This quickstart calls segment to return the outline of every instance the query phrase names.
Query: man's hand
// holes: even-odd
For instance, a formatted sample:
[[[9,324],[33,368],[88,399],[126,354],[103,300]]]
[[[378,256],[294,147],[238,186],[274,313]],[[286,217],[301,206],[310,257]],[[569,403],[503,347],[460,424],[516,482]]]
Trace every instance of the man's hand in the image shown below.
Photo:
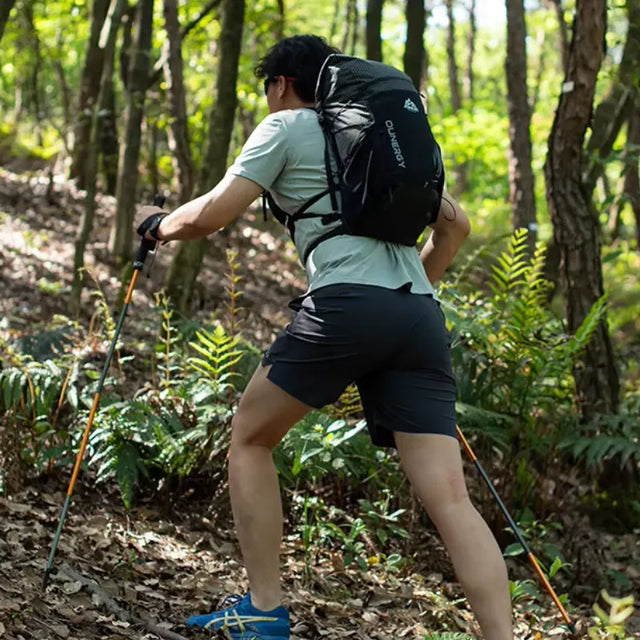
[[[152,205],[148,205],[140,208],[136,215],[135,221],[136,231],[138,235],[147,240],[152,240],[156,242],[162,240],[158,235],[158,230],[161,220],[169,214],[159,207]]]

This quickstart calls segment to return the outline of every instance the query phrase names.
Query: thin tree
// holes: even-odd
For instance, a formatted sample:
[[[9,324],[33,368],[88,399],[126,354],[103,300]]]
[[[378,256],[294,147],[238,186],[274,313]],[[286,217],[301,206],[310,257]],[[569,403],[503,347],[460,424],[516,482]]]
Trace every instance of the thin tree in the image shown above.
[[[614,144],[623,125],[631,116],[637,103],[638,83],[640,76],[640,0],[627,0],[628,30],[619,66],[610,83],[605,95],[595,111],[592,126],[592,132],[587,148],[591,161],[585,177],[585,186],[590,195],[604,169],[604,162],[610,155]]]
[[[16,0],[0,0],[0,40],[1,40],[12,9],[15,4]]]
[[[448,75],[450,92],[451,110],[455,116],[462,108],[462,102],[459,78],[459,68],[456,53],[456,24],[454,14],[454,0],[445,0],[448,18],[447,45]],[[452,168],[453,183],[449,188],[454,195],[459,196],[466,190],[467,184],[467,166],[465,162],[459,162]]]
[[[98,131],[100,158],[99,166],[103,177],[103,190],[110,195],[115,195],[117,190],[119,143],[117,124],[116,100],[114,84],[116,47],[114,42],[113,46],[106,47],[105,51],[98,108]],[[111,0],[111,6],[101,37],[113,31],[117,32],[121,25],[122,9],[125,3],[120,0]],[[117,6],[119,10],[114,12],[112,8]]]
[[[98,161],[100,149],[99,141],[101,125],[100,110],[94,105],[90,120],[91,125],[88,148],[87,163],[85,170],[86,193],[84,211],[76,235],[75,246],[73,279],[71,288],[69,305],[72,315],[79,314],[83,279],[84,254],[94,223],[97,186]],[[121,13],[126,0],[111,0],[110,5],[98,43],[103,50],[105,60],[113,59],[116,38],[120,22]],[[103,103],[102,95],[111,90],[113,66],[104,64],[99,86],[98,105]]]
[[[464,90],[465,98],[471,108],[474,98],[474,64],[477,32],[476,11],[476,0],[470,0],[468,13],[469,17],[469,28],[467,42],[467,48],[468,52],[467,59],[467,65],[464,77]]]
[[[456,26],[453,8],[454,3],[453,0],[445,0],[448,18],[447,45],[448,74],[450,93],[451,107],[454,114],[458,112],[462,107],[462,103],[459,80],[459,69],[456,54]]]
[[[169,148],[175,163],[177,176],[180,186],[180,203],[186,202],[190,198],[193,192],[195,177],[195,170],[189,141],[188,120],[183,72],[182,45],[182,38],[178,16],[178,9],[177,0],[164,0],[164,6],[165,26],[167,34],[164,74],[169,99],[170,125],[168,132]]]
[[[118,175],[116,214],[111,231],[109,246],[112,254],[122,264],[130,258],[132,251],[134,210],[138,175],[138,170],[142,133],[141,128],[150,66],[149,62],[152,36],[153,16],[153,0],[139,0],[136,22],[135,46],[130,58],[127,103],[125,114],[125,137],[120,149]]]
[[[594,304],[604,294],[601,260],[600,232],[598,217],[592,202],[584,190],[583,177],[583,147],[586,129],[591,119],[596,82],[604,52],[606,25],[606,0],[583,0],[577,4],[566,79],[553,122],[545,165],[546,195],[554,230],[554,239],[560,253],[561,280],[565,295],[568,331],[575,332],[586,317]],[[588,419],[597,413],[608,413],[617,411],[619,400],[619,382],[606,317],[598,327],[574,371],[578,405],[583,419]]]
[[[109,0],[94,0],[91,12],[91,28],[81,78],[76,110],[76,119],[74,129],[74,138],[72,158],[69,177],[76,180],[78,188],[85,189],[85,172],[89,150],[93,112],[98,100],[98,95],[104,60],[104,48],[99,47],[99,39],[109,7]]]
[[[384,0],[367,0],[366,25],[366,59],[377,61],[382,61],[382,43],[381,34]]]
[[[406,0],[405,14],[407,27],[403,63],[405,73],[411,78],[416,88],[420,90],[422,86],[426,67],[426,52],[424,44],[424,33],[426,26],[426,13],[424,4],[424,0]]]
[[[567,24],[565,20],[565,11],[561,0],[550,0],[556,13],[559,30],[559,43],[561,54],[563,72],[566,74],[568,66],[569,48],[567,28]]]
[[[639,172],[640,150],[640,96],[637,96],[628,121],[627,138],[623,160],[624,164],[624,175],[622,191],[618,199],[617,206],[613,209],[609,223],[610,234],[613,241],[618,238],[622,224],[622,213],[626,205],[629,204],[634,215],[636,246],[640,252],[640,176]],[[602,178],[606,179],[606,173],[603,173]]]
[[[515,229],[524,228],[528,230],[528,244],[532,252],[535,246],[537,235],[536,212],[530,127],[531,115],[528,93],[527,72],[526,30],[524,0],[506,0],[507,34],[506,69],[510,148],[509,159],[510,199],[512,207],[512,221]]]
[[[218,72],[212,110],[209,119],[209,131],[206,151],[200,175],[198,187],[199,193],[208,191],[223,178],[226,170],[229,147],[237,103],[236,86],[244,20],[245,0],[224,0],[222,7],[222,20],[218,61]],[[194,242],[180,245],[169,270],[167,280],[167,289],[176,307],[182,311],[187,311],[192,296],[196,279],[201,267],[208,239],[203,238]]]

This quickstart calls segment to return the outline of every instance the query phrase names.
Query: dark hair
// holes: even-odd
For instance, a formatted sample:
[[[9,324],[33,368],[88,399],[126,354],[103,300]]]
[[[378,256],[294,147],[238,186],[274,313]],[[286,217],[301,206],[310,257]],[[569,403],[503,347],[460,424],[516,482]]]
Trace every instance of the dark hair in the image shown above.
[[[315,97],[315,87],[320,70],[325,60],[330,54],[339,53],[339,50],[329,46],[323,38],[312,35],[300,35],[287,38],[274,45],[255,68],[254,72],[257,78],[268,78],[282,76],[296,78],[293,87],[300,99],[306,102],[313,102]]]

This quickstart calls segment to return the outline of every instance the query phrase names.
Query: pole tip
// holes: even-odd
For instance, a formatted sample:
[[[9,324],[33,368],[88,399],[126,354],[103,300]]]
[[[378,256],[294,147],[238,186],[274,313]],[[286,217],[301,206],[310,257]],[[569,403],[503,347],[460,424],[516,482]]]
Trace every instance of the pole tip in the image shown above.
[[[572,622],[568,624],[568,627],[570,631],[573,635],[577,635],[578,633],[575,623]]]
[[[50,570],[51,569],[47,568],[44,573],[42,584],[42,589],[43,593],[45,591],[49,581],[50,574]]]

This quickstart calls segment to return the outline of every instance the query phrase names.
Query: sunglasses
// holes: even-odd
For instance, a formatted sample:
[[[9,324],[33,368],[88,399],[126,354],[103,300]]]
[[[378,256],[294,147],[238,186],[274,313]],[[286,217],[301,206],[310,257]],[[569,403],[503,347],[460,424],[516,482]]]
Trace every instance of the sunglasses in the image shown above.
[[[267,76],[264,80],[264,91],[265,95],[267,94],[269,85],[273,82],[278,81],[276,80],[280,77],[284,78],[285,81],[289,81],[293,82],[297,79],[295,77],[283,76]]]

